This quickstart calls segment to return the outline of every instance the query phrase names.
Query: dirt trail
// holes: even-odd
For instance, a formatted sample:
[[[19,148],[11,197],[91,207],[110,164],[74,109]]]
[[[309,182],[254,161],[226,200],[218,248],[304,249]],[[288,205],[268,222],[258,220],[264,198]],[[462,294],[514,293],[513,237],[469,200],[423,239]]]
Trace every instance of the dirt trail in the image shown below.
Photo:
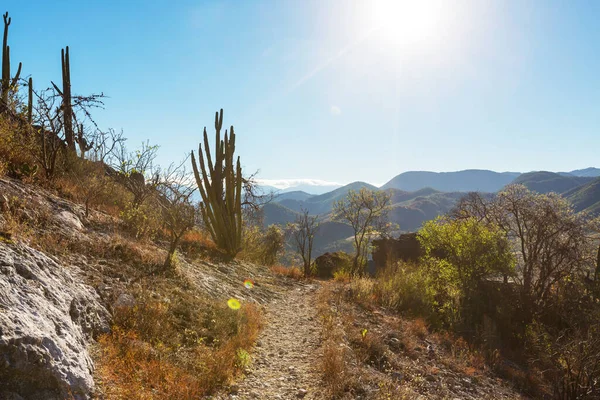
[[[320,353],[319,349],[321,329],[315,303],[318,284],[297,284],[267,306],[266,325],[258,340],[256,348],[252,355],[252,364],[247,371],[247,376],[232,388],[229,399],[323,399],[319,387],[321,383],[317,370]]]

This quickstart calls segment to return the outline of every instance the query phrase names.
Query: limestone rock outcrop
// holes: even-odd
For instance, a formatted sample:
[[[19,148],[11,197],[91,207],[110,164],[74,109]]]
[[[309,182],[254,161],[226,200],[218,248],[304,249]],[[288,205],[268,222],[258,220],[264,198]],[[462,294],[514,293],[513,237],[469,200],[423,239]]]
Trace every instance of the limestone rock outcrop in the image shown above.
[[[109,329],[109,313],[102,305],[94,289],[77,280],[67,266],[61,265],[44,254],[25,245],[0,242],[0,398],[51,399],[62,399],[66,398],[83,399],[89,398],[94,386],[93,375],[93,364],[88,351],[89,342],[97,335]]]

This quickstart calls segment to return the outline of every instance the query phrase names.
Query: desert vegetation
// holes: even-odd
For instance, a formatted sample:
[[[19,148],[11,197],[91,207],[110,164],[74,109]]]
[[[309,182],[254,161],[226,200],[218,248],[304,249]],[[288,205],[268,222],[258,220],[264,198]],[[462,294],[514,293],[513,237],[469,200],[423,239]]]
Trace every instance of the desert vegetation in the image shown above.
[[[100,129],[93,117],[94,108],[103,106],[104,94],[76,95],[71,84],[71,66],[69,46],[61,51],[62,63],[60,85],[50,82],[48,89],[34,89],[32,77],[22,78],[25,70],[20,63],[16,72],[11,71],[8,29],[12,21],[4,14],[4,32],[0,105],[0,174],[3,188],[15,187],[0,194],[2,209],[0,228],[3,243],[10,245],[22,242],[62,260],[70,260],[78,253],[84,270],[100,262],[104,273],[88,281],[95,287],[110,287],[103,282],[122,282],[104,299],[112,314],[110,332],[98,334],[95,358],[99,393],[107,398],[197,398],[227,387],[249,363],[249,354],[263,323],[262,309],[252,301],[230,303],[198,290],[180,265],[198,260],[217,263],[231,260],[235,257],[268,266],[275,265],[283,247],[283,231],[275,226],[265,229],[259,221],[260,204],[269,200],[267,195],[256,194],[253,176],[243,176],[239,157],[234,165],[235,135],[232,127],[220,138],[224,110],[216,114],[216,147],[209,148],[206,128],[204,132],[204,148],[200,147],[197,161],[193,152],[181,162],[162,167],[155,162],[160,148],[146,141],[132,150],[122,131]],[[82,210],[73,220],[81,219],[80,233],[71,234],[68,226],[56,226],[52,201],[65,201]],[[201,203],[194,200],[194,193],[200,193]],[[243,288],[243,277],[238,285]]]
[[[599,393],[598,347],[596,337],[599,313],[597,269],[598,221],[589,215],[575,212],[565,199],[555,194],[538,194],[518,185],[508,187],[491,198],[472,193],[464,197],[448,215],[426,223],[418,233],[421,255],[416,261],[388,260],[388,265],[378,271],[376,277],[352,279],[347,283],[349,299],[366,307],[381,306],[409,319],[421,319],[430,332],[452,336],[456,340],[465,340],[469,353],[482,359],[477,368],[486,369],[513,382],[524,394],[537,398],[548,397],[566,399],[595,398]]]

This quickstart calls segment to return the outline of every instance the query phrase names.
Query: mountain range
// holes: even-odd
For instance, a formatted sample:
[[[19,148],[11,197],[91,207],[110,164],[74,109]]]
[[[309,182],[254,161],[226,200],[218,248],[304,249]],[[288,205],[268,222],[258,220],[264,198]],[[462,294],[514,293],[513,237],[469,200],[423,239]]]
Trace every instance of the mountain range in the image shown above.
[[[398,189],[406,191],[414,191],[425,188],[430,188],[445,192],[468,192],[472,191],[489,192],[496,192],[522,175],[532,174],[540,171],[525,173],[517,172],[498,172],[487,170],[470,169],[460,171],[448,172],[410,171],[401,173],[378,188],[385,189]],[[271,186],[261,186],[265,192],[273,192],[279,194],[285,193],[302,192],[313,195],[319,195],[328,193],[344,186],[341,185],[319,185],[307,183],[281,189]],[[600,177],[600,169],[593,167],[557,173],[541,171],[547,174],[556,174],[568,177],[572,176],[589,178]]]
[[[459,199],[467,192],[475,191],[493,194],[509,184],[521,184],[536,192],[543,193],[555,192],[561,194],[570,201],[576,211],[585,211],[594,214],[600,213],[600,168],[588,168],[566,172],[537,171],[525,173],[509,172],[497,172],[486,170],[470,170],[451,172],[410,171],[398,175],[379,188],[364,182],[354,182],[322,194],[310,194],[311,187],[304,187],[305,190],[289,190],[274,192],[274,200],[263,207],[265,225],[277,224],[282,225],[294,222],[303,210],[307,210],[312,215],[318,215],[321,224],[319,232],[315,238],[315,256],[327,251],[344,250],[348,251],[352,249],[351,237],[353,233],[349,226],[332,220],[333,204],[346,196],[349,191],[363,188],[388,191],[391,197],[390,222],[397,224],[402,232],[418,230],[424,222],[446,213],[451,210]]]

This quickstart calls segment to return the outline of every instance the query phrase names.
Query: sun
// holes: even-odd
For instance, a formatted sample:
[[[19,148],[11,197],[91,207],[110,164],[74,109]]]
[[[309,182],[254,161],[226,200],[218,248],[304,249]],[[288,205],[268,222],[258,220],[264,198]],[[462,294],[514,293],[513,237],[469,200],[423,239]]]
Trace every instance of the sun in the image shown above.
[[[374,29],[379,35],[401,47],[424,46],[440,39],[444,32],[444,15],[448,12],[446,8],[449,2],[442,0],[373,0],[369,5],[370,22]]]

